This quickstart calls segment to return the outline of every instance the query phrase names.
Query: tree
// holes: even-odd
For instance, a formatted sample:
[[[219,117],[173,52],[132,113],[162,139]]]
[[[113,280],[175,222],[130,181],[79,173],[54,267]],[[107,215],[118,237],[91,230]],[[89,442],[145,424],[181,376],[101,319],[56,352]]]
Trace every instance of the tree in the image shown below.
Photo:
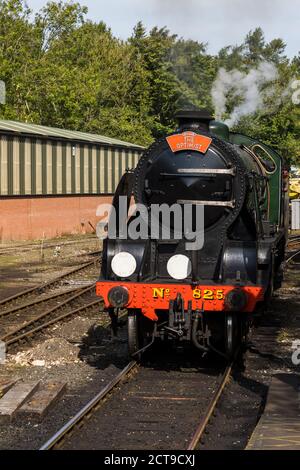
[[[7,99],[7,105],[0,107],[1,118],[12,119],[26,120],[29,112],[29,103],[31,92],[29,84],[32,69],[38,57],[38,52],[39,46],[37,37],[34,26],[30,21],[30,11],[22,0],[2,0],[0,3],[0,79],[4,81],[6,85]]]
[[[207,44],[177,37],[166,28],[154,27],[149,33],[140,21],[135,27],[132,35],[126,42],[116,38],[105,23],[86,20],[87,9],[77,2],[51,1],[34,17],[24,0],[0,0],[0,80],[6,81],[7,103],[0,106],[0,116],[5,119],[11,119],[102,134],[146,145],[154,139],[172,131],[175,125],[174,115],[180,107],[207,107],[214,112],[211,97],[212,86],[220,68],[247,73],[256,69],[262,61],[273,64],[279,74],[270,88],[268,83],[263,83],[261,88],[266,91],[264,106],[237,122],[234,129],[264,140],[290,159],[296,161],[300,154],[300,117],[299,106],[291,99],[294,90],[291,86],[300,75],[300,55],[289,61],[285,54],[285,44],[279,37],[267,42],[260,27],[249,32],[241,44],[222,48],[217,55],[207,54]],[[243,97],[229,92],[227,98],[227,117],[238,103],[243,101]]]
[[[134,47],[136,56],[140,58],[145,69],[149,86],[149,112],[152,119],[152,123],[151,132],[154,137],[158,137],[172,130],[174,126],[174,117],[180,96],[180,88],[179,83],[174,73],[170,59],[172,48],[176,39],[176,35],[170,35],[169,31],[165,28],[153,28],[148,35],[141,22],[136,25],[132,36],[128,42]]]
[[[179,106],[184,107],[205,107],[213,111],[211,99],[211,87],[217,73],[217,63],[216,58],[206,53],[207,48],[207,44],[196,42],[198,41],[186,40],[181,38],[173,45],[171,58],[173,69],[179,81],[180,85],[181,96],[179,100]]]

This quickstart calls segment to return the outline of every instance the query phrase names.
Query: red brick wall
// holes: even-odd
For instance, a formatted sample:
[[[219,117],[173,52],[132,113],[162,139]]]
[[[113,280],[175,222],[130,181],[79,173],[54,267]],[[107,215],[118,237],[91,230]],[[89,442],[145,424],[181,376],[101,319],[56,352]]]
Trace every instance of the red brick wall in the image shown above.
[[[93,231],[89,222],[95,227],[99,219],[96,216],[96,211],[99,204],[104,203],[110,203],[112,198],[103,196],[94,196],[80,197],[74,197],[10,198],[0,199],[0,241],[23,240],[32,240],[36,239],[57,237],[66,234],[77,234],[91,232]]]

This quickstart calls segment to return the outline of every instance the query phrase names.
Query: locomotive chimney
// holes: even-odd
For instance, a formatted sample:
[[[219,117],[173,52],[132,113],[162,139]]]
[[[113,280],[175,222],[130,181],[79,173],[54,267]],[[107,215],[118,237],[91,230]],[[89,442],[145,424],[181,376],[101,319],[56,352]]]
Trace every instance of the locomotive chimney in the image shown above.
[[[182,131],[188,129],[203,130],[209,133],[209,124],[214,118],[207,109],[203,108],[204,109],[192,110],[181,110],[177,112],[175,116],[178,121],[179,125],[179,130]]]

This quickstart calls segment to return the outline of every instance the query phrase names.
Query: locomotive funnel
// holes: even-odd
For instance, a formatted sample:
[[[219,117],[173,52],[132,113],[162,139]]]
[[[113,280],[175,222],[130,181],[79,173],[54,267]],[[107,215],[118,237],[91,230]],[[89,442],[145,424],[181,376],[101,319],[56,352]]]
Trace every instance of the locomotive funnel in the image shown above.
[[[209,123],[215,119],[207,109],[203,108],[204,109],[192,110],[181,110],[177,112],[175,117],[178,121],[180,129],[188,128],[201,129],[209,132]]]

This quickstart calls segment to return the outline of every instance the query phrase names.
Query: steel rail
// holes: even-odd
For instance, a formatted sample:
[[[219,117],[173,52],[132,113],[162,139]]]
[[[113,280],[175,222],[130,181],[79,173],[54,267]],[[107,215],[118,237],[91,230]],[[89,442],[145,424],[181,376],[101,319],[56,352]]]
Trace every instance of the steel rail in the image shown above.
[[[296,237],[288,239],[288,244],[296,242],[299,242],[300,240],[300,236]]]
[[[49,321],[22,334],[18,336],[13,338],[5,343],[7,347],[25,338],[30,336],[35,333],[52,325],[68,317],[86,310],[102,302],[101,298],[98,300],[94,301],[83,306],[66,313],[59,316]]]
[[[38,330],[45,327],[44,325],[41,326],[19,336],[15,337],[16,334],[26,329],[27,328],[58,310],[60,310],[65,306],[66,306],[72,301],[80,297],[95,288],[95,283],[87,288],[82,289],[79,293],[73,295],[60,304],[47,310],[41,314],[29,321],[20,326],[14,330],[0,337],[1,342],[2,340],[7,345],[9,345],[24,337],[28,336],[29,334]],[[87,305],[79,307],[76,309],[61,316],[63,318],[70,315],[75,313],[80,310],[87,307],[88,303]],[[95,303],[103,302],[100,297]],[[59,317],[51,321],[57,321]],[[47,324],[51,324],[48,321]]]
[[[59,446],[67,437],[73,433],[77,426],[81,424],[84,419],[87,419],[91,411],[98,409],[106,397],[113,392],[113,391],[120,383],[123,380],[138,367],[138,363],[136,361],[132,361],[106,386],[89,402],[67,423],[52,437],[38,450],[53,450]]]
[[[300,250],[299,250],[296,252],[288,258],[287,259],[285,262],[285,264],[287,264],[298,255],[300,255]]]
[[[35,291],[40,292],[70,275],[80,271],[90,266],[95,263],[95,260],[93,260],[83,264],[66,272],[59,276],[58,276],[47,282],[31,288],[16,294],[10,297],[3,299],[0,301],[0,305],[4,305],[9,302],[10,302]]]
[[[19,248],[18,252],[24,252],[33,250],[37,250],[41,249],[41,243],[37,244],[36,242],[35,244],[31,244],[13,245],[15,246],[8,245],[4,246],[0,246],[0,255],[4,254],[5,255],[6,254],[6,250],[11,251],[15,251]],[[96,237],[89,237],[91,238],[87,238],[62,242],[52,243],[43,245],[43,250],[47,249],[54,248],[58,246],[62,247],[66,247],[70,246],[74,244],[88,243],[92,241],[96,241],[99,239]]]
[[[60,292],[46,296],[42,298],[39,298],[30,302],[24,303],[16,306],[7,310],[0,312],[0,318],[23,310],[48,301],[51,300],[57,299],[57,298],[69,295],[74,292],[74,293],[83,289],[82,287],[78,287],[76,288],[70,289],[63,291],[65,292]],[[93,286],[94,283],[89,284]]]
[[[221,397],[226,386],[228,382],[233,369],[234,361],[232,361],[226,368],[219,385],[208,406],[205,414],[195,432],[188,446],[187,450],[195,450],[202,437],[211,418],[215,410],[220,398]]]
[[[292,241],[296,239],[300,239],[300,235],[298,234],[294,235],[290,235],[289,234],[288,241]]]

